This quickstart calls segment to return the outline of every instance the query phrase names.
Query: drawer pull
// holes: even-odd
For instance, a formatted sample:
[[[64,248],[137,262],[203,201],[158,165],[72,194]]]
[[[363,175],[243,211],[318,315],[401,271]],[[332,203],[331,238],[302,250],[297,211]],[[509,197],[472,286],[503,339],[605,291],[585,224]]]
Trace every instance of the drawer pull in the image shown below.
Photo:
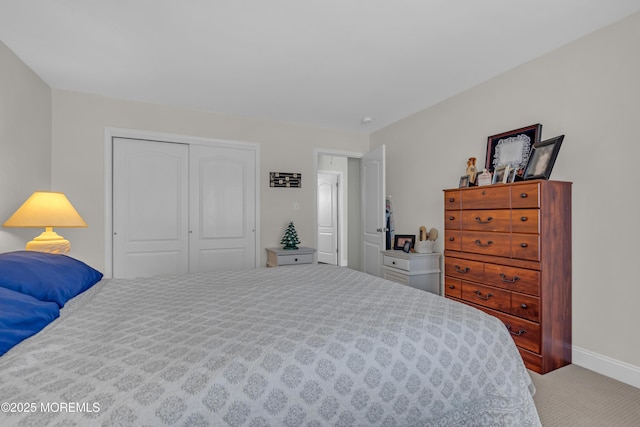
[[[493,243],[494,242],[489,240],[486,244],[483,243],[479,240],[475,240],[475,244],[480,247],[488,247],[493,244]]]
[[[449,202],[451,202],[451,203],[455,201],[455,199],[453,198],[449,198]]]
[[[294,261],[297,262],[298,262],[298,258],[295,258]]]
[[[500,276],[502,281],[506,283],[514,283],[521,279],[517,276],[514,276],[513,279],[508,279],[505,275],[501,273]]]
[[[493,219],[493,217],[488,217],[486,221],[483,221],[480,217],[476,217],[475,220],[480,224],[486,224],[490,223]]]
[[[451,221],[455,220],[455,217],[454,216],[450,216],[449,219]]]
[[[520,336],[527,332],[523,329],[522,328],[517,332],[512,331],[511,329],[511,325],[507,324],[505,324],[506,328],[509,330],[510,334],[516,336]]]
[[[526,243],[522,243],[519,245],[523,248],[527,248],[528,246],[528,244]]]
[[[528,194],[526,193],[521,193],[520,196],[522,198],[527,198],[528,196]]]
[[[449,289],[455,289],[455,286],[453,285],[449,285]]]
[[[469,267],[465,267],[464,269],[459,266],[460,265],[455,265],[454,267],[457,272],[462,273],[466,273],[470,271]]]
[[[480,299],[487,300],[491,297],[494,295],[490,293],[489,293],[485,296],[483,296],[481,292],[477,290],[476,289],[475,293]]]
[[[449,240],[449,241],[453,241],[456,239],[454,237],[450,237]]]
[[[519,219],[523,222],[524,222],[528,220],[529,219],[525,216],[523,216]]]
[[[523,303],[519,306],[523,309],[527,309],[528,308],[526,304],[524,303]]]
[[[394,261],[392,261],[392,264],[394,265],[397,263]]]

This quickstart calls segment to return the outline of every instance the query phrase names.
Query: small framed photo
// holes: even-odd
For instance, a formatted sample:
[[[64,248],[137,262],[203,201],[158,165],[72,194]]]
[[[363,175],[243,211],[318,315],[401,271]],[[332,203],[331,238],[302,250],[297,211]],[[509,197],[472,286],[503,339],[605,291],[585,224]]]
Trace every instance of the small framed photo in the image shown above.
[[[465,175],[460,177],[459,186],[459,188],[465,188],[470,186],[470,177],[469,175]]]
[[[416,236],[414,235],[395,235],[394,238],[394,250],[403,250],[405,246],[406,243],[409,243],[409,249],[410,249],[414,248]]]
[[[479,186],[490,185],[492,182],[492,176],[491,172],[490,172],[485,169],[485,170],[477,175],[477,185]]]
[[[508,165],[518,170],[522,170],[526,166],[532,145],[540,141],[542,128],[541,123],[532,125],[494,135],[488,137],[485,165],[486,170],[493,172],[498,165]]]
[[[561,135],[556,137],[539,142],[534,144],[526,166],[524,170],[523,177],[524,180],[539,179],[543,179],[548,180],[550,176],[563,140],[565,135]]]
[[[515,177],[517,173],[517,169],[515,168],[511,168],[509,171],[507,178],[505,182],[510,183],[516,182],[515,181]]]
[[[502,183],[506,182],[507,176],[508,178],[509,166],[507,165],[501,165],[503,166],[498,166],[495,168],[492,180],[492,184],[501,183]]]

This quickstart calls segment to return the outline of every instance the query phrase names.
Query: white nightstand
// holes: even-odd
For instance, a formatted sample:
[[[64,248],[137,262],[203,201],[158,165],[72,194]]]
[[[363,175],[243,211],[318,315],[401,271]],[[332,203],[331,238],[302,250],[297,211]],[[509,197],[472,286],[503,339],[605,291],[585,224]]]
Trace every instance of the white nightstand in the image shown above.
[[[273,267],[289,265],[306,264],[312,264],[314,255],[317,249],[305,247],[300,247],[297,249],[289,250],[285,250],[281,248],[266,248],[267,254],[267,267]]]
[[[389,280],[430,292],[436,294],[441,295],[440,277],[440,253],[408,253],[398,250],[387,250],[382,252],[383,256],[383,277]]]

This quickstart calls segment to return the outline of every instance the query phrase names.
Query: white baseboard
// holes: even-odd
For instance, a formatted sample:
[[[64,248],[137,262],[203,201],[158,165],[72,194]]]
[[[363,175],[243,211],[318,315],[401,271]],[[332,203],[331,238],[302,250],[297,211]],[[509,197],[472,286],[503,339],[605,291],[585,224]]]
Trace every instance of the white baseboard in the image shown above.
[[[640,389],[640,367],[623,362],[573,345],[572,350],[572,363],[627,384]]]

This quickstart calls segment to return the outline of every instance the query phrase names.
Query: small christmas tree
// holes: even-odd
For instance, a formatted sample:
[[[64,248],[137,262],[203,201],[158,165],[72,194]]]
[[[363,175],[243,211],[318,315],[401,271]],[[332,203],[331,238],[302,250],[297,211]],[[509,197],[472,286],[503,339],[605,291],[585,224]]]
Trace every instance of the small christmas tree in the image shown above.
[[[285,233],[280,243],[284,245],[283,249],[287,250],[291,250],[298,249],[297,244],[301,243],[298,238],[296,230],[294,226],[293,221],[290,221],[285,231]]]

